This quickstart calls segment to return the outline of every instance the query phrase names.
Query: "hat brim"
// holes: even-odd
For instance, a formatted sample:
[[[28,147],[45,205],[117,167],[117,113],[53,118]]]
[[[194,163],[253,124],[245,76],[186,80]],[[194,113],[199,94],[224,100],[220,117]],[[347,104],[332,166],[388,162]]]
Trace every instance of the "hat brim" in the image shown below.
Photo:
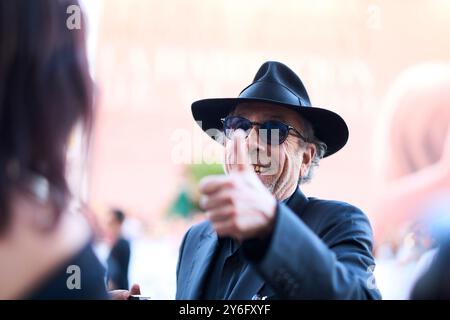
[[[301,107],[267,99],[243,98],[218,98],[216,99],[205,99],[194,102],[191,107],[193,116],[203,131],[214,129],[222,130],[222,124],[221,119],[227,116],[239,103],[248,102],[263,102],[277,104],[281,106],[287,107],[297,112],[311,123],[316,137],[327,145],[327,151],[323,157],[329,156],[335,153],[343,147],[347,143],[349,134],[348,128],[344,120],[337,114],[329,110],[316,107]]]

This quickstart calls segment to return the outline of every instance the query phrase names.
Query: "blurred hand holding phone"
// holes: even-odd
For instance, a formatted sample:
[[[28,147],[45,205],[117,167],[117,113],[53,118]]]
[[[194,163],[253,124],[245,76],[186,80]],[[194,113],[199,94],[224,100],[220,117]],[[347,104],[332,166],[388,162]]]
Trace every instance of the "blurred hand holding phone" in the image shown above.
[[[140,295],[130,295],[128,299],[129,300],[151,300],[151,297]]]

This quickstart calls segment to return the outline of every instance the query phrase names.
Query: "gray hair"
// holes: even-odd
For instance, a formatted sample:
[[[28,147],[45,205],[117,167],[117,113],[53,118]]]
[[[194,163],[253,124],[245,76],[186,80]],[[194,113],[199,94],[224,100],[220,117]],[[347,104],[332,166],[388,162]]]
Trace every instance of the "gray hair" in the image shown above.
[[[299,184],[307,183],[311,181],[316,167],[318,167],[320,161],[324,156],[327,150],[327,145],[321,141],[315,136],[313,127],[310,122],[305,119],[301,117],[303,128],[303,132],[302,132],[305,137],[307,141],[300,139],[301,147],[305,147],[310,144],[314,145],[316,150],[311,163],[310,167],[308,171],[304,177],[299,177]]]

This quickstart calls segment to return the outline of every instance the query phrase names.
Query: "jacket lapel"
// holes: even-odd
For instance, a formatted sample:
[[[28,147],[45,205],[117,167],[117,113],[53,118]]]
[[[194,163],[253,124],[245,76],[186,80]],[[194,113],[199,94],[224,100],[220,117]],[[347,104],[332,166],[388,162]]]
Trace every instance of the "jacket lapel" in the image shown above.
[[[201,290],[204,286],[207,274],[213,258],[217,250],[218,246],[218,238],[216,233],[210,228],[209,232],[205,232],[202,236],[198,248],[192,261],[192,266],[189,281],[188,291],[185,299],[199,299],[201,294]]]
[[[302,192],[298,186],[296,190],[294,193],[289,199],[286,204],[294,213],[301,217],[307,205],[309,200],[306,197]]]
[[[248,264],[238,281],[234,289],[230,295],[228,299],[235,300],[243,300],[252,299],[254,296],[259,294],[259,292],[265,284],[264,280],[252,266]],[[308,202],[308,200],[301,191],[300,188],[297,188],[293,195],[289,199],[286,204],[290,208],[300,217]]]

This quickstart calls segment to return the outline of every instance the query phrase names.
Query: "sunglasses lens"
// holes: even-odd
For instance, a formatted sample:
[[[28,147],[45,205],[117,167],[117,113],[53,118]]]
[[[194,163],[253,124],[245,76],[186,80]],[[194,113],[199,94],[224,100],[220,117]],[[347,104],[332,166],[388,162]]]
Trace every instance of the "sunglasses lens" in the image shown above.
[[[289,127],[283,123],[278,121],[272,120],[273,121],[268,121],[262,124],[260,129],[265,130],[261,135],[262,140],[269,145],[276,144],[280,144],[284,142],[287,137],[289,133]]]
[[[225,133],[228,138],[231,138],[233,132],[236,130],[240,129],[246,132],[247,135],[249,131],[250,131],[252,127],[252,123],[247,119],[239,117],[227,117],[224,122],[224,129]]]

